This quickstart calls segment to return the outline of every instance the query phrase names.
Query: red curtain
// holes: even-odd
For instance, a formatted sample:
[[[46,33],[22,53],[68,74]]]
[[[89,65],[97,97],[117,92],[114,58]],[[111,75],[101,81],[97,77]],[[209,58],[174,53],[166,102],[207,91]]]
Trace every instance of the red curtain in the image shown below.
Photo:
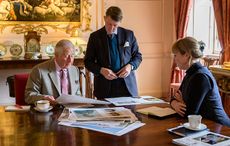
[[[176,39],[182,38],[186,35],[187,25],[188,27],[189,14],[192,7],[192,0],[174,0],[174,7],[175,23]],[[182,81],[184,74],[184,72],[177,67],[175,62],[173,59],[173,63],[171,71],[171,83],[180,83]]]
[[[222,56],[220,64],[221,63],[223,63],[225,61],[230,61],[230,1],[228,0],[213,0],[213,4],[215,17],[217,25],[218,35],[221,47],[222,47]]]
[[[213,0],[213,4],[215,17],[217,25],[218,35],[221,47],[222,47],[222,51],[221,58],[220,62],[221,64],[226,61],[230,62],[230,0]],[[222,98],[225,110],[226,111],[229,116],[230,114],[230,95],[228,94],[222,93]]]

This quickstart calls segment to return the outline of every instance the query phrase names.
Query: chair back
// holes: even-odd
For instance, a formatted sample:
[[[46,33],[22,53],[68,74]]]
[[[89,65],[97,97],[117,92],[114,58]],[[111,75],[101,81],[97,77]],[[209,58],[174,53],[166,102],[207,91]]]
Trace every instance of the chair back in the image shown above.
[[[14,86],[15,92],[16,104],[22,105],[26,105],[24,98],[25,98],[25,88],[29,74],[27,73],[23,73],[25,74],[18,74],[14,75]]]

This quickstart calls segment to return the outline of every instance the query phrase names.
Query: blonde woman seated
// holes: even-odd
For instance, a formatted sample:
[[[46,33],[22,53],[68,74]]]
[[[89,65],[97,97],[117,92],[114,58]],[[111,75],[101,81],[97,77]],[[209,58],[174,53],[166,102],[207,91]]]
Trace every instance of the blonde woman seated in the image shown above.
[[[178,91],[172,99],[170,103],[172,108],[180,115],[184,117],[190,114],[199,114],[203,117],[214,121],[219,123],[230,127],[230,120],[228,116],[224,111],[221,99],[216,82],[213,76],[210,71],[206,67],[202,66],[199,60],[203,55],[202,50],[203,49],[199,44],[197,40],[191,37],[186,37],[179,40],[173,45],[172,50],[175,57],[175,61],[180,69],[186,70],[186,74]]]

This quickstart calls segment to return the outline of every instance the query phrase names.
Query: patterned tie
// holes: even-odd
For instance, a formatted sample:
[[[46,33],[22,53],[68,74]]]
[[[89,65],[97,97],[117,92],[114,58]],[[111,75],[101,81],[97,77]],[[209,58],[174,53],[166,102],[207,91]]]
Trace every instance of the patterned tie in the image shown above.
[[[60,71],[61,75],[61,88],[62,94],[66,94],[67,96],[68,92],[68,83],[67,70],[65,69],[63,69]]]

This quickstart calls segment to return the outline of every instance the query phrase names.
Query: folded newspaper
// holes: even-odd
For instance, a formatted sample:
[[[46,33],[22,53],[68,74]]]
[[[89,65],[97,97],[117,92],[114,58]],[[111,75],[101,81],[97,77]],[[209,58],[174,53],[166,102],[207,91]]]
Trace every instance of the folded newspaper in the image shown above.
[[[61,104],[65,104],[76,103],[80,103],[95,104],[110,104],[110,103],[106,101],[98,100],[90,98],[82,97],[83,96],[71,95],[65,95],[63,94],[57,98],[56,101]]]
[[[108,101],[117,106],[130,105],[146,104],[164,103],[166,103],[165,101],[156,97],[150,96],[141,96],[139,97],[124,97],[108,98],[104,98]]]
[[[119,136],[131,131],[144,125],[144,124],[137,120],[136,116],[129,109],[122,107],[118,107],[114,108],[78,108],[64,109],[58,120],[60,121],[59,124],[60,125],[83,128],[96,131],[114,135]]]
[[[173,143],[178,145],[185,146],[191,145],[192,146],[229,146],[230,144],[230,137],[226,136],[216,133],[208,131],[204,131],[196,134],[194,134],[190,136],[185,137],[176,139],[173,139]]]

